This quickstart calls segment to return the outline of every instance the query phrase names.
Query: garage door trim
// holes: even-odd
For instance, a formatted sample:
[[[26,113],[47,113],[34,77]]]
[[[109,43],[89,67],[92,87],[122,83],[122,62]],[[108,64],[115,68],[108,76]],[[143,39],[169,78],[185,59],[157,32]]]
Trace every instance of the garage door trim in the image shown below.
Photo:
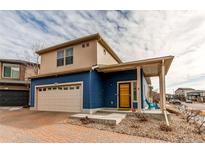
[[[83,81],[78,81],[80,82],[72,82],[58,83],[51,84],[37,85],[35,87],[35,92],[34,103],[34,107],[37,111],[38,109],[38,104],[37,99],[38,101],[37,96],[37,88],[40,88],[52,86],[60,86],[65,85],[65,86],[69,85],[67,86],[72,85],[79,85],[81,86],[80,91],[81,89],[81,93],[80,108],[81,113],[83,110]]]

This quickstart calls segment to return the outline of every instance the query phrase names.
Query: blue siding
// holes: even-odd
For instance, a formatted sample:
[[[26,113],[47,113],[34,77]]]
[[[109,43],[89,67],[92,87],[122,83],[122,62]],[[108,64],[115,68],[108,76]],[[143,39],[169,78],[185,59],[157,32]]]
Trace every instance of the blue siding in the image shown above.
[[[31,84],[31,90],[30,105],[34,107],[35,86],[40,85],[59,83],[74,82],[78,82],[83,81],[83,108],[86,109],[94,108],[107,107],[116,108],[117,106],[117,82],[120,81],[136,80],[137,76],[137,71],[135,70],[131,70],[129,71],[125,71],[110,73],[101,73],[94,71],[90,71],[79,73],[65,75],[49,77],[42,78],[32,79]],[[143,83],[142,70],[141,73],[141,79],[142,87]],[[134,107],[137,108],[137,103],[134,103]],[[141,96],[143,101],[143,89],[142,91],[142,95]]]
[[[89,108],[91,107],[89,93],[90,95],[89,91],[90,87],[89,86],[89,78],[90,72],[82,72],[82,73],[59,76],[55,77],[57,76],[42,78],[32,79],[31,82],[31,95],[30,106],[34,106],[35,88],[36,85],[40,85],[51,84],[57,83],[74,82],[78,82],[83,81],[83,108]]]
[[[131,71],[126,71],[110,73],[106,73],[103,75],[104,85],[104,94],[105,96],[104,101],[104,105],[105,107],[116,108],[117,106],[117,82],[120,81],[136,80],[137,76],[137,71],[135,70],[129,70]],[[135,104],[136,106],[136,103]]]
[[[104,90],[103,81],[102,74],[95,71],[92,71],[92,73],[90,73],[90,82],[89,80],[90,86],[90,96],[91,108],[97,108],[104,107]]]

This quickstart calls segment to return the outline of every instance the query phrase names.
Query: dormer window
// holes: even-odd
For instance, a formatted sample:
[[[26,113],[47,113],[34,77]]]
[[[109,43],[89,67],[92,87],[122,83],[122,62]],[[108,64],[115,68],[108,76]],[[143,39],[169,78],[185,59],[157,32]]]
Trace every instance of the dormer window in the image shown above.
[[[61,66],[73,64],[73,48],[66,48],[68,49],[58,51],[57,54],[57,66]]]

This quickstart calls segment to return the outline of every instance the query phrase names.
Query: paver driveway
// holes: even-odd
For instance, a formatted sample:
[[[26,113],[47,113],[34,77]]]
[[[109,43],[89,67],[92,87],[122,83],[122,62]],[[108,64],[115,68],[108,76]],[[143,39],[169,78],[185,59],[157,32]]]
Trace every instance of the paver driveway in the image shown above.
[[[100,142],[161,142],[161,141],[145,138],[115,133],[79,126],[73,125],[66,123],[67,120],[69,120],[69,113],[49,112],[43,112],[31,111],[27,109],[23,109],[15,111],[12,111],[0,109],[0,142],[59,142]]]

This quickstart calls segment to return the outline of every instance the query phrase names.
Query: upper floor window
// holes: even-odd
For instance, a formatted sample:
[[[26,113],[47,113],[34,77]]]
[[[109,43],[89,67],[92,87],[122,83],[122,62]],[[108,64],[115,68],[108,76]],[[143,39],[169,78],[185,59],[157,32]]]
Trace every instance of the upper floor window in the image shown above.
[[[66,65],[73,64],[73,48],[66,48],[68,49],[58,51],[57,54],[57,66],[62,66]]]
[[[66,65],[73,64],[73,48],[70,48],[66,49],[66,58],[65,56],[66,61]]]
[[[89,42],[85,43],[83,43],[82,46],[82,48],[89,47],[90,43],[89,45]]]
[[[64,64],[64,50],[61,50],[57,52],[57,66],[63,66]]]
[[[3,76],[4,78],[8,78],[19,79],[20,77],[20,69],[19,65],[13,64],[3,64]]]

